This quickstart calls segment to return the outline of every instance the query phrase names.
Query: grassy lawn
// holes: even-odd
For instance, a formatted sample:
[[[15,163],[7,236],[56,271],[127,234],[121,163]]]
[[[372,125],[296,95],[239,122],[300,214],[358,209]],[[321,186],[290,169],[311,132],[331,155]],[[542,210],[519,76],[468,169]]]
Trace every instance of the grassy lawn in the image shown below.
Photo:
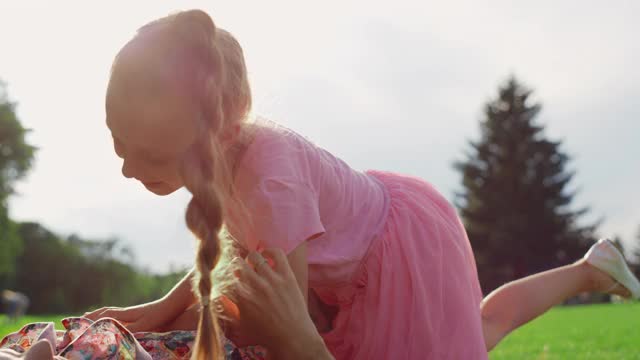
[[[640,302],[631,304],[597,305],[565,307],[553,309],[540,318],[522,327],[510,335],[497,347],[490,354],[490,360],[507,359],[559,359],[613,359],[617,360],[630,359],[640,359]]]
[[[45,316],[47,315],[38,316],[24,316],[18,321],[14,323],[9,321],[9,319],[4,315],[0,315],[0,339],[9,333],[19,330],[22,326],[28,323],[37,322],[54,322],[57,329],[64,329],[60,321],[66,316],[54,315]]]
[[[553,309],[540,318],[514,332],[490,353],[490,360],[509,359],[530,360],[603,359],[619,360],[630,359],[640,359],[640,302],[631,304],[597,305],[565,307]],[[46,316],[28,316],[23,318],[16,324],[8,324],[6,317],[0,315],[0,337],[19,329],[24,323],[43,321],[56,321],[56,327],[62,329],[59,321],[64,317],[58,315]]]

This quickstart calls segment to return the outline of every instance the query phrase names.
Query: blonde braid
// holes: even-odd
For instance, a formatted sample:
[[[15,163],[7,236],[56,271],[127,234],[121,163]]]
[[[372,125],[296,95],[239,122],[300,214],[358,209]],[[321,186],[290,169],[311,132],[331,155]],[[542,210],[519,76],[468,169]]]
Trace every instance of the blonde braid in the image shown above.
[[[233,190],[232,166],[219,140],[222,133],[234,125],[243,125],[251,108],[251,95],[243,53],[239,44],[231,34],[224,30],[216,28],[208,14],[199,10],[191,10],[174,14],[154,21],[139,29],[140,41],[158,51],[161,59],[166,59],[175,85],[184,87],[197,103],[201,116],[197,121],[198,137],[185,154],[180,173],[185,186],[193,196],[186,209],[186,223],[198,241],[196,260],[196,275],[193,286],[202,306],[197,335],[191,358],[197,360],[223,359],[220,328],[217,315],[209,301],[213,292],[212,274],[219,264],[223,252],[232,247],[224,234],[225,207]],[[225,284],[216,284],[220,291]]]
[[[220,234],[224,223],[224,204],[229,192],[231,181],[231,171],[217,140],[219,133],[225,130],[227,117],[224,110],[226,106],[222,89],[226,81],[222,55],[215,46],[211,46],[203,55],[205,63],[209,66],[210,72],[205,81],[202,103],[201,136],[191,148],[183,164],[183,178],[185,186],[193,195],[186,212],[187,225],[200,241],[196,255],[197,287],[202,307],[197,336],[192,355],[193,360],[216,359],[223,356],[220,341],[221,337],[217,314],[209,304],[212,291],[212,273],[220,258],[223,239]],[[214,153],[219,156],[214,161]]]
[[[196,259],[197,275],[194,282],[202,306],[197,335],[191,358],[197,360],[223,359],[221,333],[216,313],[210,304],[212,289],[212,273],[219,261],[222,250],[222,240],[220,235],[224,221],[224,204],[230,179],[227,161],[222,157],[214,159],[214,154],[223,155],[217,139],[220,132],[225,129],[227,117],[224,110],[223,91],[226,73],[221,52],[214,45],[217,35],[212,20],[204,13],[197,10],[177,14],[175,20],[178,33],[186,33],[186,38],[195,42],[196,56],[204,67],[201,73],[201,92],[202,119],[198,119],[201,130],[200,136],[188,151],[183,162],[182,175],[185,186],[193,195],[186,212],[186,224],[198,240]]]
[[[197,336],[192,355],[192,359],[199,360],[222,359],[220,330],[216,316],[209,305],[212,288],[211,274],[218,262],[221,252],[221,243],[219,235],[223,222],[223,210],[222,203],[214,184],[214,163],[211,155],[206,155],[212,153],[212,142],[206,134],[203,138],[194,144],[187,155],[183,164],[182,174],[186,188],[193,194],[186,211],[186,224],[198,240],[198,244],[196,256],[197,284],[197,291],[202,307]]]

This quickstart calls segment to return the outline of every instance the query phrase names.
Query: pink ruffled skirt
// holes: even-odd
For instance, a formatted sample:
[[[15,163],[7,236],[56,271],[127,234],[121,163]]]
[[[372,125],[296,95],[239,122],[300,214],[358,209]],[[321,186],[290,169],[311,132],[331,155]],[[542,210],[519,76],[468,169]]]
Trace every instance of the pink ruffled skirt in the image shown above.
[[[339,310],[332,330],[322,336],[337,360],[414,359],[488,359],[482,333],[479,305],[482,299],[474,257],[465,231],[454,208],[430,185],[419,178],[379,171],[367,172],[384,184],[390,201],[386,224],[371,246],[351,284],[342,289],[331,289]],[[323,289],[317,289],[319,294],[326,293]]]

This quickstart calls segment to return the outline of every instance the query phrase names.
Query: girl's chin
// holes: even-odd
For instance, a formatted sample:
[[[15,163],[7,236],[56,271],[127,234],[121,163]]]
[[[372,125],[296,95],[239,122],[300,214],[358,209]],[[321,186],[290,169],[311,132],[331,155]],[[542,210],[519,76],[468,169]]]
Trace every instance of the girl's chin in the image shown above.
[[[177,188],[169,185],[165,183],[143,183],[146,189],[153,193],[157,195],[162,196],[169,195],[179,189]]]

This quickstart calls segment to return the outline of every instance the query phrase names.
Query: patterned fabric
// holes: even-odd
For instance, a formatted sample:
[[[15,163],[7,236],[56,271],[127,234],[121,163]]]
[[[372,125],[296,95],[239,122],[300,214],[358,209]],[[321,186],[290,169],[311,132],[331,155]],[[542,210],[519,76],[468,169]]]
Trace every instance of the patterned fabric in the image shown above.
[[[31,347],[37,340],[47,339],[51,344],[55,344],[56,354],[66,359],[91,360],[105,359],[124,360],[171,360],[188,359],[191,348],[195,340],[195,331],[176,331],[161,333],[140,332],[132,334],[122,325],[114,319],[106,318],[93,322],[85,318],[67,318],[62,321],[65,331],[55,331],[53,323],[35,323],[26,325],[18,331],[4,337],[0,343],[0,350],[9,349],[22,353]],[[238,348],[228,340],[224,339],[223,346],[226,360],[261,360],[266,358],[266,353],[264,349],[259,347]]]
[[[26,325],[17,332],[5,336],[0,343],[0,349],[11,349],[18,352],[23,352],[40,339],[57,340],[55,331],[52,323],[35,323]]]

